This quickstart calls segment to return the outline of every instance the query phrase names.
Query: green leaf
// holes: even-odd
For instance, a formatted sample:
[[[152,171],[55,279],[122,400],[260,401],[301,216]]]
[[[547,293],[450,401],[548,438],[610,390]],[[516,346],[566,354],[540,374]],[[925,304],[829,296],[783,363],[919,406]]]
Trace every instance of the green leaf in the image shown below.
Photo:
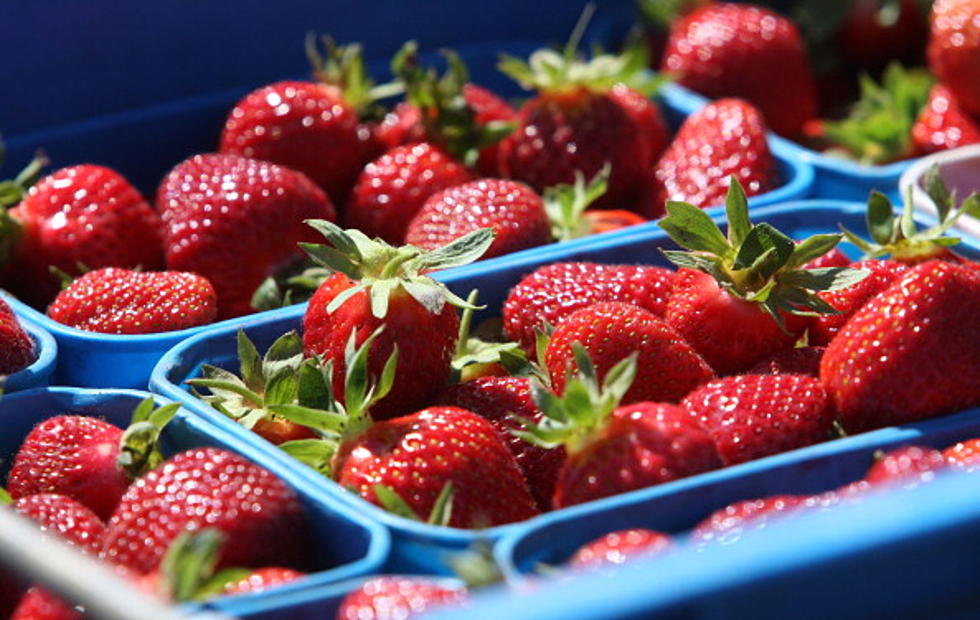
[[[837,290],[851,286],[862,280],[869,275],[871,271],[844,267],[833,267],[804,270],[797,270],[784,273],[778,278],[781,284],[814,291],[830,291]]]
[[[299,247],[309,256],[311,260],[332,272],[339,272],[344,274],[354,280],[359,280],[362,275],[362,270],[360,264],[354,261],[347,255],[335,248],[321,244],[315,244],[304,242],[299,242]]]
[[[709,273],[717,267],[721,261],[717,257],[704,255],[694,254],[685,251],[663,250],[661,248],[661,253],[671,262],[681,268],[685,268],[708,272]]]
[[[170,403],[153,410],[148,417],[148,421],[157,429],[158,433],[166,427],[175,416],[180,407],[179,403]]]
[[[473,262],[480,258],[492,244],[496,234],[494,228],[481,228],[456,239],[449,243],[435,250],[422,254],[418,260],[419,271],[427,271],[450,268],[465,265]]]
[[[337,449],[337,443],[321,439],[305,439],[289,441],[277,446],[292,457],[327,477],[332,479],[332,459]]]
[[[286,403],[268,406],[269,411],[289,421],[309,428],[331,433],[341,434],[346,429],[347,417],[327,410]]]
[[[709,252],[718,256],[726,256],[730,254],[732,249],[724,235],[715,223],[703,210],[688,203],[669,201],[666,204],[667,216],[658,220],[658,225],[680,246],[690,250]]]
[[[867,255],[871,253],[874,249],[871,244],[870,244],[862,238],[840,225],[840,228],[845,237],[848,241],[856,246]]]
[[[385,318],[387,314],[390,298],[395,288],[399,285],[398,281],[386,279],[372,281],[368,289],[372,315],[379,319]]]
[[[237,350],[240,367],[241,378],[245,385],[247,387],[254,392],[260,392],[264,390],[265,383],[265,379],[263,375],[262,360],[258,351],[253,343],[246,334],[243,329],[239,329],[237,335]]]
[[[233,394],[241,397],[245,402],[250,403],[257,407],[261,407],[264,401],[263,397],[247,389],[236,377],[234,382],[220,379],[196,378],[187,380],[186,384],[197,387],[206,387],[217,393],[225,392],[229,394]]]
[[[877,243],[883,245],[888,244],[895,240],[894,233],[894,208],[890,200],[882,192],[872,191],[868,201],[868,206],[866,214],[867,229],[873,240]]]
[[[837,234],[820,234],[811,236],[795,246],[791,255],[785,265],[785,269],[793,269],[801,266],[819,257],[823,256],[837,246],[845,235],[839,233]]]
[[[331,314],[344,304],[349,299],[365,290],[365,284],[359,284],[343,290],[339,293],[327,304],[326,313]]]
[[[568,419],[559,397],[537,379],[532,379],[530,384],[532,399],[539,409],[550,419],[564,422]]]
[[[940,222],[944,222],[947,218],[953,206],[953,199],[941,175],[938,164],[934,163],[925,173],[922,184],[928,196],[933,202],[937,208],[938,218]]]
[[[375,484],[373,489],[379,502],[384,509],[391,513],[401,517],[416,521],[421,521],[419,516],[400,495],[391,488],[385,485],[379,484]]]
[[[300,367],[298,373],[297,403],[302,406],[318,409],[329,409],[333,404],[334,400],[330,376],[315,358],[306,359]]]
[[[266,378],[266,382],[283,368],[287,368],[295,374],[303,360],[303,344],[301,336],[293,329],[277,338],[268,349],[262,361],[262,373]],[[267,384],[266,393],[270,389]]]
[[[609,370],[604,378],[602,388],[604,393],[608,393],[613,395],[618,403],[628,391],[632,385],[635,379],[637,371],[638,352],[634,352],[615,365]]]
[[[427,521],[429,524],[449,527],[451,521],[454,492],[452,480],[446,482],[436,499]]]
[[[344,255],[351,257],[349,260],[359,261],[363,258],[359,249],[356,243],[350,235],[350,231],[346,231],[332,222],[320,219],[305,220],[305,223],[313,228],[325,237],[333,247]]]
[[[10,494],[4,489],[0,486],[0,506],[7,506],[12,505],[14,501]]]
[[[186,530],[178,535],[170,545],[161,563],[161,572],[170,590],[170,598],[177,603],[193,600],[201,584],[212,577],[218,560],[218,553],[224,541],[224,534],[216,528],[206,527],[197,531]]]
[[[291,403],[295,402],[298,394],[298,369],[287,367],[279,367],[277,371],[267,381],[265,396],[265,404],[267,408],[271,406]]]
[[[224,594],[226,589],[232,584],[236,583],[248,577],[254,572],[252,569],[240,568],[227,568],[221,570],[198,586],[192,600],[199,601],[204,601]]]
[[[427,312],[434,315],[439,314],[442,310],[447,300],[447,294],[448,290],[443,286],[428,278],[422,279],[406,280],[402,282],[403,287],[409,295],[425,308]],[[464,304],[466,300],[461,300]]]
[[[728,242],[731,247],[740,247],[750,232],[752,225],[749,215],[747,199],[743,187],[735,175],[731,175],[729,187],[726,196],[726,215],[728,222]]]
[[[742,269],[751,268],[751,271],[762,278],[767,279],[784,266],[795,250],[795,243],[788,237],[767,223],[762,223],[753,227],[738,250],[734,263],[734,269]]]
[[[149,421],[150,416],[154,409],[155,405],[154,399],[151,397],[147,397],[141,401],[133,411],[131,416],[130,425],[142,422]]]

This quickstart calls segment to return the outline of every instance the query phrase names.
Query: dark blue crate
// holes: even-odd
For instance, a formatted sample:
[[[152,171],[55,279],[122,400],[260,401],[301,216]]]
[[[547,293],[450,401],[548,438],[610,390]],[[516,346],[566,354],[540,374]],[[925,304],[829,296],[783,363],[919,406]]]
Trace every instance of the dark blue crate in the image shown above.
[[[56,366],[57,358],[57,343],[53,336],[45,329],[34,322],[25,318],[24,314],[15,308],[15,315],[20,323],[34,341],[37,354],[37,358],[32,364],[20,371],[2,378],[0,382],[0,392],[7,393],[47,386],[50,382]],[[13,307],[17,304],[8,296],[0,293],[0,298]]]
[[[275,473],[297,492],[309,517],[312,533],[310,544],[314,551],[315,570],[300,583],[283,585],[282,593],[298,592],[362,575],[376,573],[386,560],[390,549],[390,536],[386,530],[342,504],[311,493],[306,489],[304,481],[292,472],[235,437],[216,428],[182,408],[162,434],[162,450],[168,455],[198,446],[217,446],[237,452]],[[34,426],[44,419],[68,412],[99,417],[124,428],[137,404],[150,394],[143,392],[124,390],[97,390],[57,387],[30,390],[7,395],[0,399],[0,417],[3,421],[4,431],[0,436],[0,479],[5,479],[11,462],[23,439]],[[256,593],[216,600],[208,605],[218,608],[235,603],[236,599],[261,601],[267,594]],[[170,401],[158,398],[159,405]]]

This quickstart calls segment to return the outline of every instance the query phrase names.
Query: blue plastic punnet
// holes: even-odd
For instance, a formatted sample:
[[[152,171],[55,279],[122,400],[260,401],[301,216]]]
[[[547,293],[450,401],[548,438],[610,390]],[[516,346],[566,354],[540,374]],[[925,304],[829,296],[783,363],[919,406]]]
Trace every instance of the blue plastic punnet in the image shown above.
[[[343,580],[378,572],[388,557],[391,538],[386,530],[343,504],[309,492],[303,480],[290,468],[283,468],[281,464],[234,436],[215,428],[206,421],[182,408],[162,432],[162,450],[168,455],[199,446],[216,446],[234,451],[275,473],[294,489],[300,497],[309,519],[312,532],[310,543],[314,565],[308,576],[299,582],[282,585],[282,593],[299,592]],[[3,421],[4,432],[0,436],[0,474],[5,481],[10,465],[21,443],[31,429],[42,420],[65,413],[96,416],[123,428],[128,424],[132,411],[150,393],[127,390],[97,390],[61,387],[28,390],[6,395],[0,401],[0,417]],[[220,598],[208,604],[218,609],[239,599],[248,600],[261,600],[265,593]],[[171,401],[155,396],[160,406]]]
[[[57,342],[47,330],[27,318],[18,309],[14,309],[16,318],[34,341],[37,357],[34,362],[27,367],[17,372],[2,378],[0,382],[0,389],[4,394],[49,385],[56,366],[57,356]],[[12,307],[18,305],[0,291],[0,298]]]

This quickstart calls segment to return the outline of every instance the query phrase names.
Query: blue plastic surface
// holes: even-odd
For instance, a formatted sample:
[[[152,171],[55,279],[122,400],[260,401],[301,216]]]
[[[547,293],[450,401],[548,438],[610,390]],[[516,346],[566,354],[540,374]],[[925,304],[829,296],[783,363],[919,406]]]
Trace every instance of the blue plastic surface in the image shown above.
[[[0,385],[4,394],[33,388],[43,387],[49,385],[56,366],[57,356],[57,343],[49,332],[32,321],[25,318],[23,314],[15,309],[15,313],[18,320],[34,341],[37,353],[37,358],[32,364],[20,371],[2,378]],[[9,296],[0,294],[1,298],[13,307]]]
[[[283,309],[265,320],[241,320],[183,342],[167,353],[154,370],[150,384],[152,390],[184,403],[190,409],[207,418],[229,433],[236,434],[285,464],[297,468],[297,473],[306,479],[312,491],[349,502],[361,512],[388,525],[394,535],[394,549],[389,570],[413,572],[433,572],[446,571],[440,563],[445,550],[462,548],[481,538],[497,539],[522,525],[509,525],[476,532],[416,523],[390,514],[364,501],[313,471],[292,461],[287,456],[196,399],[187,391],[184,380],[200,375],[200,364],[207,363],[237,371],[235,336],[239,328],[244,329],[260,350],[264,350],[280,335],[291,329],[300,330],[305,306]],[[445,282],[458,294],[464,296],[473,288],[480,289],[480,301],[488,306],[477,319],[486,318],[496,314],[511,287],[522,277],[539,266],[561,260],[667,264],[658,249],[672,245],[661,230],[639,225],[630,234],[593,237],[590,243],[573,246],[556,244],[438,273],[434,276]],[[806,201],[775,207],[764,207],[755,212],[754,221],[767,221],[791,236],[801,238],[815,233],[836,231],[838,222],[858,232],[864,229],[864,204],[830,201]],[[980,256],[980,247],[966,244],[961,251],[972,256]]]
[[[313,550],[314,570],[304,580],[283,586],[278,595],[287,595],[342,580],[378,572],[390,551],[390,536],[386,530],[343,505],[308,491],[302,479],[293,472],[232,436],[214,428],[205,421],[181,408],[162,434],[162,449],[167,455],[197,446],[218,446],[237,452],[278,475],[297,492],[309,517],[312,533],[310,544]],[[99,417],[124,428],[134,408],[149,393],[124,390],[96,390],[56,387],[30,390],[4,396],[0,401],[0,417],[3,421],[4,432],[0,436],[0,479],[6,479],[7,471],[20,444],[33,426],[44,419],[68,412]],[[222,609],[239,599],[260,601],[266,594],[258,593],[215,600],[206,606]],[[160,398],[160,405],[169,401]]]

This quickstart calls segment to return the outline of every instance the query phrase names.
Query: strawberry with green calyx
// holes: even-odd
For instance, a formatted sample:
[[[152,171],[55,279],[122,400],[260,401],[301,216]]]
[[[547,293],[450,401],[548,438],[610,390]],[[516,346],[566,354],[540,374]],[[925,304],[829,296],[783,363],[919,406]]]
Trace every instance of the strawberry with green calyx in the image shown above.
[[[959,238],[946,236],[947,232],[964,213],[980,214],[980,192],[974,192],[958,207],[954,209],[957,199],[955,192],[949,192],[939,173],[938,165],[927,170],[923,183],[927,194],[936,206],[939,224],[920,231],[914,217],[914,208],[911,195],[906,197],[901,216],[897,215],[891,201],[882,193],[873,190],[869,198],[866,214],[867,229],[872,239],[870,242],[845,229],[842,229],[847,239],[865,253],[865,258],[879,258],[888,256],[893,260],[908,264],[913,264],[934,259],[957,261],[963,260],[949,248],[959,243]]]
[[[531,384],[534,400],[544,415],[539,422],[525,421],[525,430],[517,432],[520,437],[544,447],[565,446],[567,458],[559,473],[551,507],[558,508],[649,486],[717,468],[721,463],[714,442],[689,413],[676,405],[648,402],[620,406],[620,401],[630,388],[636,375],[637,355],[632,355],[610,369],[600,384],[594,368],[582,346],[574,346],[579,373],[567,384],[563,396],[557,396],[537,380]]]
[[[913,145],[912,130],[917,118],[928,100],[934,79],[923,69],[905,69],[897,63],[892,63],[884,72],[880,84],[866,74],[860,79],[861,97],[853,106],[848,117],[840,121],[823,121],[822,126],[823,137],[834,152],[839,151],[845,156],[869,165],[883,164],[917,155]]]
[[[576,58],[578,44],[592,11],[587,7],[562,52],[545,49],[535,51],[527,61],[504,55],[497,67],[528,89],[536,89],[538,94],[523,105],[520,111],[520,128],[501,142],[498,154],[502,176],[525,182],[538,191],[563,183],[574,183],[576,170],[590,179],[608,164],[611,170],[607,193],[598,199],[596,208],[636,209],[649,181],[649,170],[669,141],[668,129],[655,104],[649,99],[663,78],[653,78],[648,69],[646,52],[639,46],[632,46],[620,55],[597,54],[586,62]]]
[[[665,256],[680,267],[665,315],[668,324],[697,350],[718,374],[728,374],[747,369],[781,349],[791,348],[807,325],[806,315],[836,312],[816,293],[846,287],[866,276],[867,272],[845,268],[804,269],[805,264],[836,246],[843,234],[814,235],[798,244],[765,222],[754,225],[750,222],[745,195],[737,179],[732,179],[726,202],[728,226],[727,237],[702,209],[686,203],[667,202],[668,215],[658,223],[676,243],[690,251],[663,251]]]
[[[434,251],[427,252],[412,246],[394,247],[378,239],[372,240],[358,230],[343,230],[328,221],[310,221],[312,225],[326,237],[330,245],[301,244],[314,260],[335,273],[317,289],[304,316],[304,351],[307,356],[319,355],[332,363],[335,371],[333,388],[338,400],[344,401],[344,351],[351,333],[355,333],[358,346],[382,324],[387,327],[373,343],[368,366],[371,374],[377,375],[397,343],[399,359],[392,395],[376,404],[372,410],[374,417],[382,418],[409,412],[424,406],[446,383],[451,371],[450,363],[456,343],[458,326],[457,307],[466,307],[467,303],[440,283],[425,274],[431,271],[468,264],[482,255],[493,241],[494,233],[489,229],[478,230]]]
[[[515,374],[514,369],[519,366],[523,367],[527,360],[526,356],[518,343],[507,341],[495,341],[485,340],[477,335],[471,334],[471,327],[478,296],[478,292],[475,288],[466,299],[467,305],[464,309],[461,316],[456,347],[451,364],[452,371],[449,382],[450,385],[466,382],[482,376]]]
[[[407,519],[426,523],[432,525],[449,526],[452,513],[453,492],[452,481],[448,481],[438,495],[428,517],[424,519],[395,491],[390,487],[383,484],[375,485],[374,492],[379,502],[387,511]]]

